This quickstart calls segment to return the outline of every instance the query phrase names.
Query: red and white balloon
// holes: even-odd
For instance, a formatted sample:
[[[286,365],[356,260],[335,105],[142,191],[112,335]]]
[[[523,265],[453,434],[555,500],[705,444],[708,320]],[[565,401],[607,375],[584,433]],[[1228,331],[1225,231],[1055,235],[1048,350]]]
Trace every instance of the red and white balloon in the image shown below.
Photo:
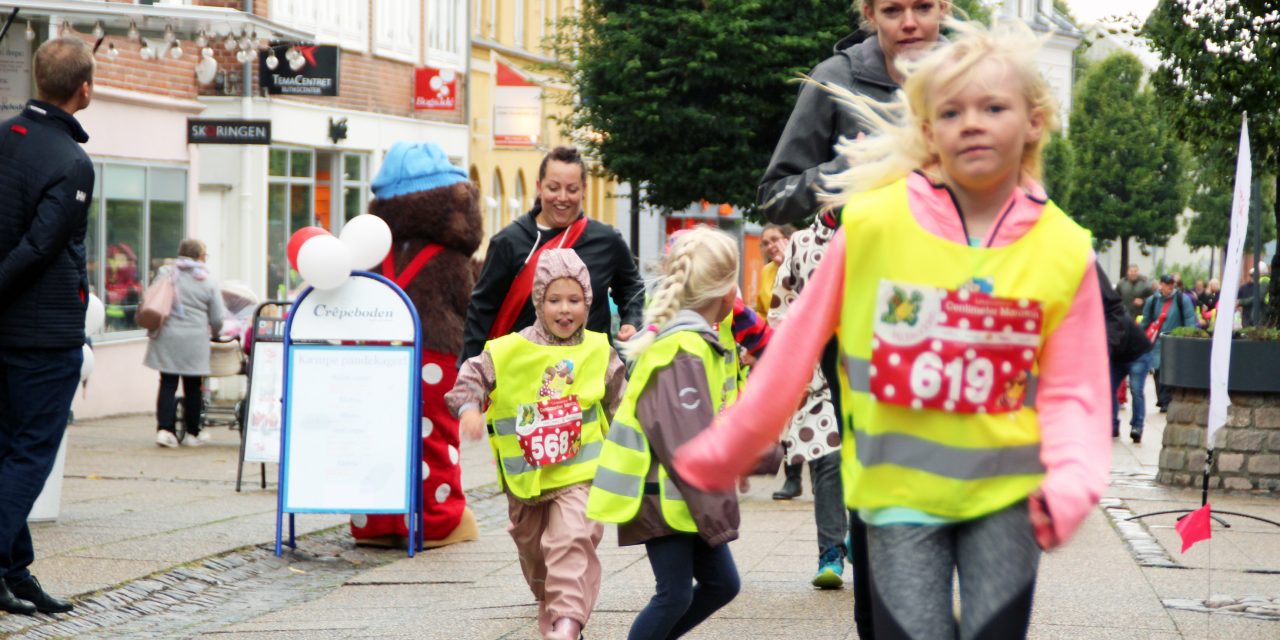
[[[317,289],[324,290],[337,288],[347,281],[353,269],[370,269],[380,264],[391,249],[391,232],[385,221],[373,215],[365,214],[356,217],[346,223],[339,237],[335,237],[327,229],[312,226],[300,229],[291,236],[287,246],[287,253],[291,264],[308,284]]]

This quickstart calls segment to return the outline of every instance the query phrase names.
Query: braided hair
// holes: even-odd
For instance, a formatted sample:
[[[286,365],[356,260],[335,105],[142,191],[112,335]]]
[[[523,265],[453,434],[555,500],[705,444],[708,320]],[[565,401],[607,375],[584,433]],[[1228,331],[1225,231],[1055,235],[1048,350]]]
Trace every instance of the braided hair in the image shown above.
[[[705,225],[701,225],[680,235],[675,241],[661,264],[662,275],[655,292],[645,312],[644,323],[648,328],[621,345],[620,349],[627,358],[634,360],[652,345],[661,329],[683,309],[701,310],[737,288],[739,257],[737,242],[727,233]]]

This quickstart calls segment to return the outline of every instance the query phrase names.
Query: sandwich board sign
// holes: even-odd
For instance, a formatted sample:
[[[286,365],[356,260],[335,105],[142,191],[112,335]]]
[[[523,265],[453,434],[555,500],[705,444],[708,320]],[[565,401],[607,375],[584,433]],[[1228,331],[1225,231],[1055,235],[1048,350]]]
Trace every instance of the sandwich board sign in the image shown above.
[[[401,289],[380,275],[357,270],[342,286],[327,290],[306,289],[293,305],[284,331],[282,417],[275,555],[282,555],[283,515],[289,514],[289,546],[295,547],[294,518],[297,513],[327,513],[406,514],[409,528],[408,556],[412,557],[421,544],[421,385],[419,375],[422,354],[420,322],[415,308]]]

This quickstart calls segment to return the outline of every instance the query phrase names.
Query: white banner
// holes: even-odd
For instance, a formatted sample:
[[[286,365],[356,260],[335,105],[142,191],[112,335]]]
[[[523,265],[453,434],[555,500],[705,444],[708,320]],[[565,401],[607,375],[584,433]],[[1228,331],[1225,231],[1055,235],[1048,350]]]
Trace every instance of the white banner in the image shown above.
[[[1217,314],[1215,319],[1211,357],[1210,384],[1210,400],[1207,424],[1206,445],[1208,450],[1214,449],[1214,435],[1226,422],[1230,402],[1228,391],[1232,330],[1242,264],[1243,246],[1247,230],[1251,183],[1251,165],[1247,118],[1246,113],[1242,118],[1242,122],[1230,224],[1230,231]]]

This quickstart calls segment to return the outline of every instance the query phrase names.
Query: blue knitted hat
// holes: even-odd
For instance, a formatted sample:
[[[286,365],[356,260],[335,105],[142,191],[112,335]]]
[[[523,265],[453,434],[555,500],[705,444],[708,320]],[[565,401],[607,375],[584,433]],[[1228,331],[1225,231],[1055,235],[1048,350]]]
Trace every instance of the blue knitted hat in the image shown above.
[[[436,143],[426,142],[418,143],[396,142],[388,152],[378,173],[371,185],[375,196],[380,199],[388,199],[412,193],[444,187],[469,180],[464,170],[451,164],[443,150]]]

